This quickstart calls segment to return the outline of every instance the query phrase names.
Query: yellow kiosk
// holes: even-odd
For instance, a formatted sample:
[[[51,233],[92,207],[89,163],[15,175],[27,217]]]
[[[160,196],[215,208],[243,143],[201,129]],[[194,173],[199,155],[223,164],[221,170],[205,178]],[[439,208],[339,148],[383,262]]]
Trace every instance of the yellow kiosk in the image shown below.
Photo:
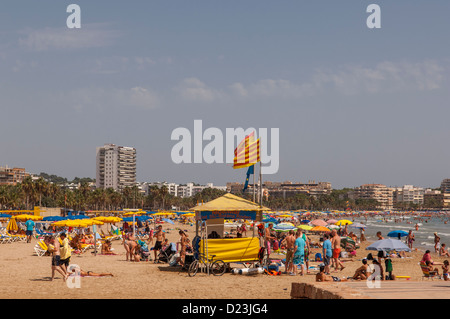
[[[224,238],[224,223],[225,219],[241,220],[250,220],[258,222],[262,221],[263,211],[270,211],[270,209],[253,202],[229,193],[221,197],[206,203],[197,206],[191,209],[195,214],[197,243],[193,242],[195,251],[194,256],[197,261],[202,260],[209,275],[209,265],[215,264],[232,263],[232,262],[239,263],[258,261],[258,256],[261,245],[259,237],[255,237],[255,226],[253,229],[253,233],[252,237],[244,238]]]

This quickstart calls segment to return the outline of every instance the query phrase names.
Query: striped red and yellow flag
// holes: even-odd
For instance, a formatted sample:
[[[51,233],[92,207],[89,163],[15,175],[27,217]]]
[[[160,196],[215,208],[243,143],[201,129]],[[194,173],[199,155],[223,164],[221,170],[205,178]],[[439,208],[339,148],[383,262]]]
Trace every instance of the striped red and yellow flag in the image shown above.
[[[235,154],[233,168],[236,169],[248,167],[253,165],[260,161],[260,139],[254,141],[254,132],[247,136],[239,145],[235,150]]]
[[[255,132],[253,130],[253,132],[245,137],[237,147],[234,152],[235,156],[239,153],[240,153],[245,150],[246,145],[249,145],[255,142],[255,140],[254,136]]]

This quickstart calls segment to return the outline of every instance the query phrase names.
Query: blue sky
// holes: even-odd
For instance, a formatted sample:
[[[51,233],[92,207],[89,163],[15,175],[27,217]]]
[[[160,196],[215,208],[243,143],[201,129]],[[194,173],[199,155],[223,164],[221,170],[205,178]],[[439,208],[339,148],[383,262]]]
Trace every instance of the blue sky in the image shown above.
[[[95,147],[108,143],[136,147],[138,154],[138,180],[225,184],[229,181],[245,182],[245,172],[224,164],[173,164],[170,155],[174,142],[169,138],[176,127],[192,128],[195,119],[202,119],[204,128],[215,127],[222,129],[238,127],[280,128],[280,167],[278,173],[263,178],[275,181],[330,181],[335,188],[352,187],[367,183],[381,183],[392,186],[410,184],[426,187],[437,187],[443,178],[450,178],[449,72],[450,68],[450,46],[448,40],[450,3],[446,1],[264,1],[71,1],[10,1],[1,4],[0,17],[0,165],[23,167],[34,173],[45,172],[67,177],[95,176]],[[72,3],[80,4],[82,23],[80,31],[66,28],[66,7]],[[381,6],[381,29],[371,30],[366,27],[366,8],[371,2]]]

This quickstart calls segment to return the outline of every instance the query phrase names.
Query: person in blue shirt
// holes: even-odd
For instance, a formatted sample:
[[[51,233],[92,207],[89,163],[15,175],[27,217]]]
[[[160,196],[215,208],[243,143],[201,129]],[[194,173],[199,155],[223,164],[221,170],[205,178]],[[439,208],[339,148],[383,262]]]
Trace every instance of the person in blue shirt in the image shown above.
[[[325,266],[324,270],[326,274],[329,274],[330,272],[330,264],[332,256],[332,245],[328,234],[326,234],[322,237],[324,237],[323,248],[323,261]]]
[[[31,241],[31,237],[32,237],[35,224],[33,220],[29,219],[30,220],[27,220],[25,224],[26,224],[26,229],[27,243],[30,243]]]
[[[305,251],[306,243],[304,239],[302,237],[302,231],[299,229],[296,234],[296,238],[294,246],[294,254],[293,263],[301,268],[300,275],[304,275],[304,263]]]

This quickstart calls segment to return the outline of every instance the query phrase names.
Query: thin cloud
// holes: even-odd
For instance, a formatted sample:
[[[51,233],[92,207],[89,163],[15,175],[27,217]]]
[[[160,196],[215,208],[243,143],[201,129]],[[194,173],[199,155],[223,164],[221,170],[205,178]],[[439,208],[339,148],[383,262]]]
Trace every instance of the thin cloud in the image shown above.
[[[94,109],[102,111],[109,110],[125,110],[130,108],[147,110],[157,108],[159,105],[159,99],[157,94],[149,89],[138,86],[129,89],[101,88],[97,87],[93,88],[81,88],[59,93],[54,98],[54,100],[59,101],[59,104],[74,109],[79,112]]]
[[[373,67],[357,66],[348,66],[339,68],[335,70],[326,70],[320,69],[316,70],[309,80],[302,83],[296,83],[292,81],[283,79],[264,79],[247,85],[237,82],[229,85],[229,95],[239,98],[258,99],[265,98],[298,99],[310,96],[317,96],[329,93],[347,95],[388,93],[406,91],[427,91],[441,88],[445,79],[445,74],[446,67],[436,61],[428,60],[414,63],[408,62],[381,62]]]
[[[82,29],[70,29],[65,27],[57,28],[29,29],[18,32],[22,35],[18,41],[19,45],[30,50],[39,52],[53,50],[67,50],[93,48],[103,47],[112,45],[116,38],[120,36],[118,32],[110,29],[110,27],[104,24],[83,24]]]

